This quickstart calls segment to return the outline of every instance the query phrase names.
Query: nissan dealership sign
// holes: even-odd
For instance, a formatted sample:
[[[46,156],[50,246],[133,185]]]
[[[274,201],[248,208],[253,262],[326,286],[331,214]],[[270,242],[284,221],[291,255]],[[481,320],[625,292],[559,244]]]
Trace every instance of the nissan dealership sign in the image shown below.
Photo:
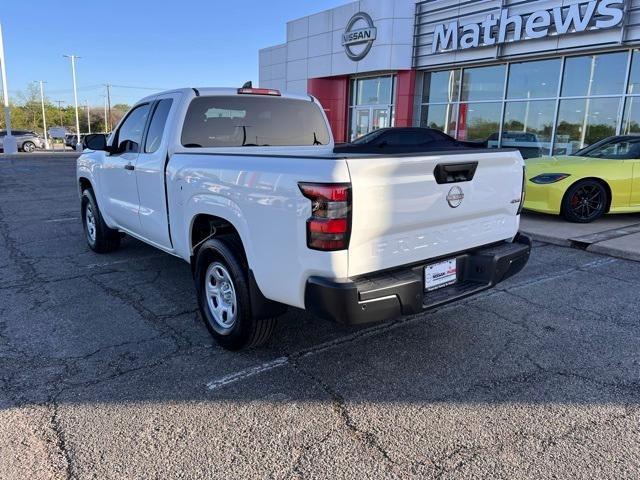
[[[377,30],[371,17],[366,13],[362,12],[358,12],[350,19],[342,36],[342,44],[345,50],[346,55],[353,61],[358,61],[363,59],[368,54],[372,47],[377,35]]]
[[[561,35],[589,30],[605,29],[619,26],[623,20],[624,8],[624,0],[593,0],[586,2],[577,3],[569,6],[535,11],[527,15],[509,15],[508,9],[502,9],[498,15],[490,14],[482,22],[461,24],[458,20],[435,26],[432,53],[495,45],[515,41],[542,38],[551,35]],[[507,32],[513,32],[513,38],[508,38]]]

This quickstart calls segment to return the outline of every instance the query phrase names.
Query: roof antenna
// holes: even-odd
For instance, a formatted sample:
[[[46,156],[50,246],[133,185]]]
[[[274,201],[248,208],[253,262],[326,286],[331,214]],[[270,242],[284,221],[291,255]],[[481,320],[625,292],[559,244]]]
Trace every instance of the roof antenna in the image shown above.
[[[242,87],[243,88],[248,88],[248,89],[252,88],[252,81],[247,81],[247,83],[246,81]]]

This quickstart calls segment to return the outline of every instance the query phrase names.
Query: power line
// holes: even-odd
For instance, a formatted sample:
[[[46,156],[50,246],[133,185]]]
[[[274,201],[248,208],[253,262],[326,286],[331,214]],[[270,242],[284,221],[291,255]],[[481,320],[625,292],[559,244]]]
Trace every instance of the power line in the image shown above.
[[[121,88],[131,89],[146,90],[160,91],[165,90],[170,90],[166,88],[145,87],[135,86],[119,85],[111,84],[112,87]]]

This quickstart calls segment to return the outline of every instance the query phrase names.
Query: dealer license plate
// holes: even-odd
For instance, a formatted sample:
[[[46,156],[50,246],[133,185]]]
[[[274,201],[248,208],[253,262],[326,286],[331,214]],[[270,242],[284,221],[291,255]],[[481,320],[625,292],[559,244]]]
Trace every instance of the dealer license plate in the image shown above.
[[[457,280],[457,259],[450,259],[444,261],[429,265],[425,267],[425,291],[431,291],[455,284]]]

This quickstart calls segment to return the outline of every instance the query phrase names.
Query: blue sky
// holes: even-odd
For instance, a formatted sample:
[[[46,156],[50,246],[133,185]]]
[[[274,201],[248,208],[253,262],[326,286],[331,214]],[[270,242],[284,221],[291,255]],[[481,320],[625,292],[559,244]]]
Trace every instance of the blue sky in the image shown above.
[[[285,41],[287,21],[345,4],[348,0],[186,0],[181,1],[113,0],[107,2],[71,0],[60,2],[45,0],[19,1],[3,0],[0,15],[4,36],[10,99],[16,99],[16,94],[34,80],[46,80],[45,92],[51,100],[63,100],[69,105],[73,99],[70,61],[61,55],[71,53],[81,56],[77,64],[79,103],[88,100],[93,105],[103,105],[104,83],[127,86],[165,89],[186,86],[238,86],[248,80],[258,81],[258,49]],[[153,91],[149,90],[115,87],[112,91],[112,103],[131,103]]]

